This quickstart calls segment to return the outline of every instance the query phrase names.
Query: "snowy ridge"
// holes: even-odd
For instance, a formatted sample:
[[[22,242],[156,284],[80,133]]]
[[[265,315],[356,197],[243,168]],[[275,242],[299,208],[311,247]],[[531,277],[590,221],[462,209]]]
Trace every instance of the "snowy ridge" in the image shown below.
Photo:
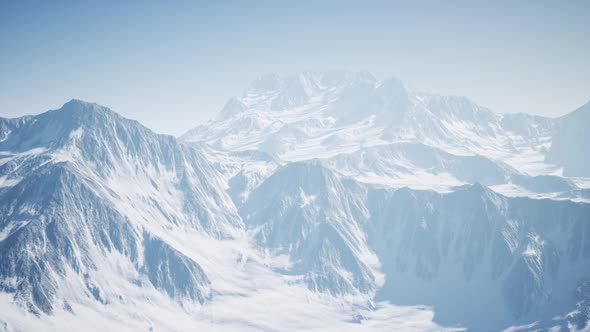
[[[370,73],[327,72],[323,73],[304,73],[282,79],[274,75],[259,79],[239,97],[232,98],[216,120],[190,131],[181,138],[186,141],[203,141],[223,149],[236,150],[258,147],[265,150],[265,143],[277,138],[282,144],[271,151],[289,159],[309,159],[309,155],[299,157],[288,151],[298,150],[297,154],[304,153],[313,146],[316,153],[323,152],[322,143],[330,148],[348,143],[356,145],[353,149],[369,145],[402,140],[418,140],[435,145],[450,146],[467,151],[476,151],[492,144],[507,150],[514,149],[515,139],[529,140],[551,134],[552,120],[539,117],[525,117],[517,115],[499,116],[463,97],[430,95],[407,91],[401,82],[393,78],[379,83]],[[298,101],[290,103],[278,103],[285,99]],[[296,98],[283,97],[292,95],[300,96]],[[330,145],[330,140],[339,143]],[[226,111],[229,106],[233,111]]]

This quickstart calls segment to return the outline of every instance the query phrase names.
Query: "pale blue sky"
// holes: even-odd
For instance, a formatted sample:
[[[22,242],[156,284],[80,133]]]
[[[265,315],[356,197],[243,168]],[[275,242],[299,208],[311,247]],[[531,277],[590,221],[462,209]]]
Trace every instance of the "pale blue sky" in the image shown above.
[[[0,116],[13,117],[58,108],[69,99],[77,98],[100,103],[161,133],[180,134],[214,116],[230,96],[238,94],[255,77],[268,73],[288,74],[304,70],[368,70],[381,80],[394,75],[413,89],[444,94],[464,95],[498,112],[526,112],[549,116],[559,116],[590,100],[590,1],[231,1],[154,1],[140,2],[100,1],[4,1],[0,2]]]

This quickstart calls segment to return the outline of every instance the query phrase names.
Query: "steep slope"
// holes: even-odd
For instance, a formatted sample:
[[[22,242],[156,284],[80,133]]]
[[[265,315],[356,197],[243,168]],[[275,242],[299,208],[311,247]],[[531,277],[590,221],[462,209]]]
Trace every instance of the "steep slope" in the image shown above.
[[[566,115],[559,119],[560,121],[557,132],[553,137],[552,144],[547,154],[546,160],[564,167],[564,174],[568,176],[585,177],[590,177],[590,101],[575,111]]]
[[[61,109],[36,116],[9,121],[1,141],[0,178],[4,179],[0,191],[0,286],[2,291],[14,294],[14,299],[34,312],[50,313],[57,307],[71,309],[77,297],[89,296],[102,303],[118,301],[121,289],[105,284],[104,274],[112,273],[112,279],[122,279],[124,283],[153,287],[180,301],[204,302],[210,297],[209,280],[201,267],[164,240],[160,235],[174,229],[191,228],[218,238],[229,237],[242,225],[230,198],[224,193],[220,175],[205,162],[197,149],[177,144],[173,137],[156,135],[136,122],[121,117],[108,109],[73,99]],[[72,287],[75,295],[69,296],[64,291],[64,280],[69,280],[66,287]]]
[[[270,249],[274,255],[287,255],[292,265],[287,268],[288,273],[304,275],[306,282],[311,289],[328,292],[337,295],[348,293],[359,293],[370,297],[379,282],[371,266],[376,263],[376,258],[366,246],[366,240],[362,227],[368,216],[363,202],[365,194],[364,188],[350,181],[343,181],[330,171],[322,167],[318,161],[291,163],[279,169],[252,193],[240,211],[256,242],[262,247]]]
[[[420,303],[434,305],[435,321],[451,325],[459,324],[475,330],[488,329],[493,330],[535,322],[541,326],[561,325],[566,323],[553,322],[551,318],[576,310],[575,289],[587,282],[590,275],[590,205],[565,201],[540,200],[503,197],[480,185],[465,186],[448,194],[403,189],[396,191],[378,190],[370,192],[368,202],[372,220],[369,230],[369,242],[380,258],[387,281],[377,297],[402,304]]]

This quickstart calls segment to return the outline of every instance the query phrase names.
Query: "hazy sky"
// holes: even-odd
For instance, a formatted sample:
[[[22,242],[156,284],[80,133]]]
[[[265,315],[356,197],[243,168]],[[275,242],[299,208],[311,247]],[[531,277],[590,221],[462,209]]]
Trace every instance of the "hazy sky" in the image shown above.
[[[268,73],[288,74],[304,70],[346,69],[371,71],[379,80],[395,75],[412,89],[447,94],[464,95],[498,112],[526,112],[550,116],[562,115],[590,100],[590,1],[332,1],[185,1],[137,1],[4,1],[0,2],[0,116],[13,117],[57,108],[72,98],[98,102],[161,133],[180,134],[214,116],[230,96],[238,94],[257,76]]]

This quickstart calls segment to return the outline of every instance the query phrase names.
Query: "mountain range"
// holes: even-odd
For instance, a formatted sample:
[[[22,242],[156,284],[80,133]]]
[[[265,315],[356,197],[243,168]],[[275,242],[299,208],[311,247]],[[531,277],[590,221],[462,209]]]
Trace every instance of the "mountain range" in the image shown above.
[[[73,99],[58,110],[14,119],[0,120],[0,330],[269,330],[503,330],[590,330],[590,295],[590,103],[557,119],[524,114],[498,114],[463,97],[435,95],[407,90],[397,78],[380,81],[367,72],[303,72],[292,76],[266,75],[256,80],[239,96],[231,98],[215,118],[177,138],[159,134],[100,105]]]

